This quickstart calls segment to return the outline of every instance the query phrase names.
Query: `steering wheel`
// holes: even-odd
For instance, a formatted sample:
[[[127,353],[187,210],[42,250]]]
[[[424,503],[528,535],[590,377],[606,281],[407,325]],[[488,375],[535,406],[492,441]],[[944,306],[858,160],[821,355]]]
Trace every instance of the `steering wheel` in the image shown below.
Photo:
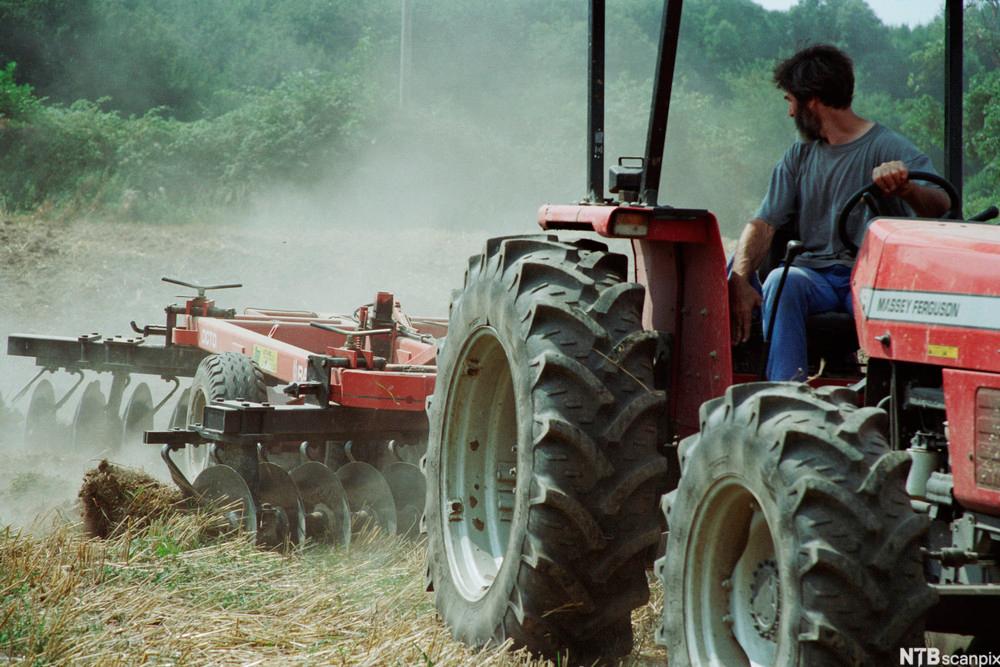
[[[840,211],[837,220],[837,229],[840,240],[853,257],[858,251],[858,247],[848,232],[848,223],[849,215],[862,199],[877,217],[883,214],[877,202],[876,196],[881,193],[881,189],[874,182],[870,182],[851,196]],[[909,179],[929,182],[940,187],[948,194],[951,205],[944,217],[961,220],[962,216],[960,199],[954,186],[945,179],[933,173],[918,171],[910,171]]]

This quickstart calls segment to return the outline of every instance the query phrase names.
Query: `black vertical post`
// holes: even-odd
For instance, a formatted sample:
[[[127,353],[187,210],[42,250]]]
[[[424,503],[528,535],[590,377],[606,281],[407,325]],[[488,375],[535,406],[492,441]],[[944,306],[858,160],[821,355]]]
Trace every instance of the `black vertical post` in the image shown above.
[[[641,190],[641,199],[645,204],[655,206],[657,202],[667,124],[681,18],[682,0],[665,0],[664,5],[654,85],[652,95],[651,109],[644,160],[644,168]]]
[[[963,189],[963,10],[964,0],[947,0],[945,11],[945,133],[944,141],[945,159],[945,176],[955,187],[961,200]]]
[[[605,61],[605,0],[591,0],[589,16],[589,41],[588,92],[589,96],[588,113],[588,169],[587,200],[598,204],[604,200],[604,97]]]

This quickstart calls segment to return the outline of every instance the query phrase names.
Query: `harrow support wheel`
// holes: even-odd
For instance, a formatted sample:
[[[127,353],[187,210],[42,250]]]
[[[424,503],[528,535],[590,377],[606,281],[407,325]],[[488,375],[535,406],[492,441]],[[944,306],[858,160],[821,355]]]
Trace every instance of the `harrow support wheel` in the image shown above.
[[[554,658],[568,650],[573,665],[625,655],[632,649],[631,611],[649,600],[646,568],[662,531],[655,505],[666,484],[667,461],[657,449],[657,420],[665,406],[665,393],[654,389],[652,362],[658,338],[640,327],[645,288],[626,281],[627,258],[594,241],[560,242],[555,235],[490,239],[483,253],[470,259],[464,288],[452,300],[447,341],[438,357],[438,378],[429,409],[430,430],[426,462],[427,492],[428,575],[437,608],[457,639],[476,646],[513,639],[514,644]]]
[[[223,352],[205,357],[199,364],[189,390],[186,417],[188,424],[201,423],[205,406],[219,399],[231,400],[242,399],[253,402],[263,402],[267,400],[267,393],[262,372],[250,358],[236,352]],[[257,457],[255,451],[238,447],[220,448],[218,453],[221,463],[228,465],[238,472],[252,489],[256,489],[258,478]],[[195,447],[188,444],[185,448],[184,459],[185,473],[189,479],[195,477],[209,465],[209,447],[205,445]]]
[[[677,489],[663,497],[663,508],[669,528],[666,553],[655,567],[666,591],[662,623],[657,639],[666,644],[671,667],[722,665],[729,667],[794,666],[798,667],[873,666],[896,664],[899,646],[923,646],[923,616],[937,596],[926,584],[919,550],[928,519],[912,510],[904,487],[910,459],[905,452],[890,452],[886,442],[887,416],[881,409],[855,407],[852,392],[842,389],[814,391],[805,384],[755,383],[736,386],[701,407],[701,433],[683,441],[680,448],[682,476]]]

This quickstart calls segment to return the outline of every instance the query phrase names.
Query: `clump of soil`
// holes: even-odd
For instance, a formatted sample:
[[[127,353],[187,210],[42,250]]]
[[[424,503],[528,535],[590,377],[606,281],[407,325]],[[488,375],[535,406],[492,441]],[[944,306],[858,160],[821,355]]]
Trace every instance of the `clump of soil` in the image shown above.
[[[126,524],[136,528],[144,526],[177,510],[183,504],[183,497],[180,492],[156,480],[143,472],[110,464],[107,460],[102,460],[98,467],[87,472],[79,493],[85,530],[89,536],[107,538],[115,534]]]

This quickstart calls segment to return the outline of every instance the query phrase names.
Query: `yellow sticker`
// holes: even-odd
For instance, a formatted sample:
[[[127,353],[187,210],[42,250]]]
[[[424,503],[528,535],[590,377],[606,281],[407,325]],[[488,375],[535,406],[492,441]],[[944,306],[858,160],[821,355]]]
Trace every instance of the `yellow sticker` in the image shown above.
[[[927,344],[927,356],[949,359],[958,360],[959,348],[954,346]]]
[[[276,374],[278,369],[278,353],[274,350],[258,345],[254,345],[252,358],[255,363],[264,371],[272,374]]]

